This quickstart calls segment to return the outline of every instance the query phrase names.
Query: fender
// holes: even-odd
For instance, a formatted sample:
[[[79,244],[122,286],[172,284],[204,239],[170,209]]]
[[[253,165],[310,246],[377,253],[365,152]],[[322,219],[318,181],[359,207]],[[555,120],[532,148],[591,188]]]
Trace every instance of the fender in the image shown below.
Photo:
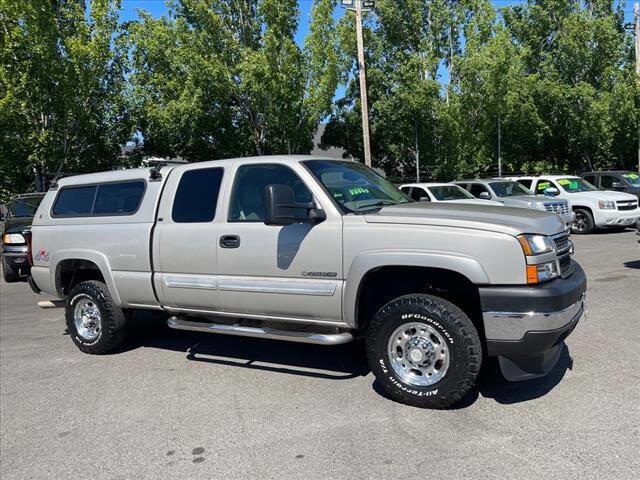
[[[90,261],[97,265],[100,270],[109,291],[115,304],[121,306],[121,299],[117,291],[111,272],[110,265],[106,256],[100,252],[84,249],[65,249],[58,251],[52,255],[51,261],[50,276],[51,285],[54,285],[60,296],[64,298],[63,294],[58,289],[56,278],[60,262],[70,259],[77,259]]]
[[[452,271],[464,276],[472,283],[478,285],[490,283],[489,276],[481,264],[475,259],[465,255],[434,251],[430,252],[420,251],[378,251],[363,254],[356,256],[349,269],[344,288],[343,302],[344,322],[355,327],[356,323],[356,304],[361,283],[368,272],[381,267],[394,266],[426,267],[443,269]]]

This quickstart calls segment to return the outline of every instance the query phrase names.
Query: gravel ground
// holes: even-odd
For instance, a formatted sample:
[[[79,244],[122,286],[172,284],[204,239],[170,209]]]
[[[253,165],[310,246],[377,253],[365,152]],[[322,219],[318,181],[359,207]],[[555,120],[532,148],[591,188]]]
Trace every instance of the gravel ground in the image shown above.
[[[0,477],[4,479],[39,479],[284,478],[400,478],[637,479],[640,471],[640,377],[640,331],[637,299],[640,295],[640,248],[631,232],[574,237],[577,259],[587,271],[589,313],[569,338],[557,368],[545,379],[513,384],[485,372],[477,389],[458,408],[447,411],[420,410],[391,402],[382,395],[366,365],[360,346],[318,347],[271,341],[169,331],[155,318],[140,319],[133,336],[121,353],[100,357],[81,354],[66,335],[62,309],[39,309],[35,303],[43,298],[31,293],[26,284],[0,284]]]

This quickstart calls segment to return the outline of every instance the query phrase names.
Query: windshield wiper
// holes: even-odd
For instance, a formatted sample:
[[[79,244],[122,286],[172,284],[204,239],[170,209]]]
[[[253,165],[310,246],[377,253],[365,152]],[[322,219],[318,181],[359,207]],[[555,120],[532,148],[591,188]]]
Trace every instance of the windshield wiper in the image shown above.
[[[402,202],[398,202],[389,200],[381,200],[374,203],[360,206],[355,209],[359,210],[365,208],[374,208],[392,205],[395,205]]]

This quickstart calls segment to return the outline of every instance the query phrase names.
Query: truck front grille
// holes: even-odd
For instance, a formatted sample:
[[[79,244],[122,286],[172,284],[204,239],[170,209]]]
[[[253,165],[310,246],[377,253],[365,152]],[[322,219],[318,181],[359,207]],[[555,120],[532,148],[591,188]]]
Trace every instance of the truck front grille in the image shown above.
[[[568,214],[570,210],[568,202],[544,202],[544,206],[547,211],[552,212],[559,214]]]
[[[570,276],[573,272],[573,266],[571,257],[572,256],[568,253],[563,256],[559,257],[560,273],[563,278]]]
[[[638,206],[638,202],[634,200],[629,200],[631,201],[619,201],[617,202],[617,206],[618,210],[622,211],[629,210],[633,210],[637,208]]]
[[[568,234],[562,234],[564,235],[554,237],[554,241],[556,249],[559,255],[566,252],[566,251],[570,250],[570,246],[571,246]]]

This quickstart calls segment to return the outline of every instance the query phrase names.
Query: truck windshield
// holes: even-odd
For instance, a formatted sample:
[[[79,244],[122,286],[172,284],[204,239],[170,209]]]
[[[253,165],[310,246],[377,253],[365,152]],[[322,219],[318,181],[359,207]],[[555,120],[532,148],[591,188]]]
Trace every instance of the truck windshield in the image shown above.
[[[8,210],[10,217],[34,217],[39,205],[44,197],[41,196],[35,196],[33,197],[17,198],[12,201]]]
[[[438,201],[448,201],[459,200],[472,199],[476,198],[469,193],[467,191],[456,185],[446,185],[441,186],[430,186],[429,189],[434,196]]]
[[[376,209],[389,205],[412,202],[414,201],[373,170],[357,162],[324,160],[312,160],[302,162],[318,180],[332,197],[344,213],[359,213]]]
[[[514,196],[531,195],[531,192],[518,182],[512,181],[503,181],[499,182],[492,182],[490,185],[496,195],[497,196],[502,198],[507,197]]]
[[[568,178],[557,179],[558,184],[568,193],[575,193],[582,192],[595,191],[598,189],[596,187],[581,178],[575,177]]]
[[[635,187],[640,187],[640,175],[637,173],[630,172],[626,173],[623,173],[622,176],[628,182]]]

